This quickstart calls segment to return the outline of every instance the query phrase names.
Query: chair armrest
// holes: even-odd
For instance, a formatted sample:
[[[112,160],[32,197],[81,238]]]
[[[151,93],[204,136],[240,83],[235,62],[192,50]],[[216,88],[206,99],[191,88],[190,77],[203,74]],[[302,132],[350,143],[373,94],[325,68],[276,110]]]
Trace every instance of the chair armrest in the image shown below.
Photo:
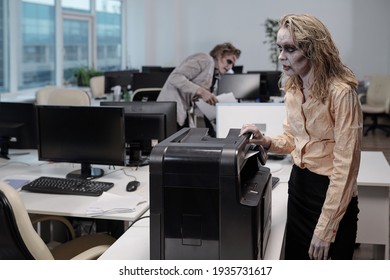
[[[70,260],[94,260],[101,256],[110,246],[111,245],[100,245],[91,248],[77,255]]]
[[[386,114],[390,114],[390,93],[385,103],[385,112]]]
[[[358,98],[361,104],[366,104],[366,100],[367,94],[365,93],[359,93],[358,96]]]
[[[68,230],[72,239],[74,239],[76,236],[75,231],[72,225],[67,218],[63,217],[64,216],[45,215],[40,215],[30,214],[30,219],[33,225],[39,223],[39,222],[52,221],[57,221],[63,224]]]

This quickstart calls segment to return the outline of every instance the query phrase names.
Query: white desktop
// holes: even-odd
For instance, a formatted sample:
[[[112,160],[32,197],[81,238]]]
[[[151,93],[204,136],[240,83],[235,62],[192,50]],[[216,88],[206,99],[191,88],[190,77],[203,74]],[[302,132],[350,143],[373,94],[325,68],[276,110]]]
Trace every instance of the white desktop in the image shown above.
[[[241,128],[243,124],[252,123],[256,125],[265,135],[273,136],[282,133],[283,129],[283,123],[286,116],[285,106],[284,103],[217,103],[216,108],[216,136],[219,138],[224,138],[231,128]]]
[[[382,152],[368,152],[362,152],[362,157],[358,179],[359,195],[359,214],[357,242],[361,243],[381,245],[381,258],[389,259],[389,212],[390,166]],[[127,197],[131,199],[140,196],[145,202],[136,207],[136,211],[129,213],[105,213],[94,217],[98,219],[104,219],[121,220],[131,224],[139,218],[148,215],[149,203],[149,167],[145,166],[139,169],[127,167],[114,169],[104,168],[108,176],[101,179],[115,182],[114,188],[108,191],[109,195]],[[287,201],[287,185],[291,164],[288,157],[281,161],[270,161],[265,165],[270,167],[272,175],[280,178],[280,184],[272,191],[272,225],[270,238],[266,250],[265,259],[280,259],[283,255],[283,246]],[[91,205],[96,205],[101,197],[94,197],[40,194],[21,191],[21,196],[29,213],[44,214],[79,217],[91,217],[87,211]],[[74,169],[75,165],[67,163],[57,163],[41,162],[37,160],[37,152],[33,150],[26,155],[16,155],[11,149],[10,154],[11,160],[0,159],[0,179],[32,179],[42,175],[63,176],[70,170]],[[100,259],[149,259],[149,219],[145,218],[135,223],[102,255]],[[125,190],[128,181],[133,179],[133,175],[142,183],[136,192],[130,193]],[[283,167],[275,169],[275,164]]]
[[[128,224],[139,218],[143,213],[149,209],[149,167],[143,167],[139,168],[116,166],[100,166],[104,171],[106,175],[96,180],[113,182],[115,186],[101,196],[68,195],[54,194],[33,193],[25,191],[20,191],[21,198],[24,202],[28,212],[34,214],[42,214],[90,218],[114,220],[121,220]],[[30,181],[41,176],[48,176],[64,178],[66,174],[75,169],[79,168],[80,164],[64,163],[57,163],[42,161],[38,161],[37,150],[28,150],[28,154],[24,155],[13,155],[14,150],[11,150],[10,154],[11,160],[0,159],[0,179],[7,182],[18,180],[23,180]],[[142,183],[135,192],[127,192],[126,187],[127,183],[136,179]]]

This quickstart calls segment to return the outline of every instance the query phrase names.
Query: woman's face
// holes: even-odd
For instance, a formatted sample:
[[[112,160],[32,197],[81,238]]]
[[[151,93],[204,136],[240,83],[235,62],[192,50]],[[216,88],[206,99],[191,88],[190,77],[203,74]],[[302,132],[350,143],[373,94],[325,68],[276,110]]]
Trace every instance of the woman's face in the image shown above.
[[[290,76],[294,75],[298,75],[304,78],[308,74],[311,68],[310,60],[305,57],[303,50],[294,45],[292,37],[288,29],[283,27],[277,32],[277,44],[280,51],[279,57],[278,57],[280,61],[284,71],[286,75]]]
[[[217,59],[215,67],[218,73],[222,75],[232,69],[232,68],[235,64],[237,60],[237,57],[233,54],[229,54],[231,55],[219,56]]]

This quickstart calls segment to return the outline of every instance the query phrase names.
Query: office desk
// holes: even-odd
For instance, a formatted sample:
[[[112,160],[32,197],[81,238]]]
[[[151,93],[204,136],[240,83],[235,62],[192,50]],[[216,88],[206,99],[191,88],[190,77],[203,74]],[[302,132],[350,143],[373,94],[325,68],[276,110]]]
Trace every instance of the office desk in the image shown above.
[[[107,192],[125,197],[130,197],[135,194],[142,196],[145,202],[136,207],[136,211],[129,213],[117,213],[105,214],[92,217],[98,219],[120,220],[130,222],[140,217],[143,213],[149,209],[149,171],[148,167],[141,167],[137,169],[130,167],[116,167],[116,169],[110,169],[106,166],[93,165],[105,169],[105,176],[97,179],[103,181],[111,181],[116,185]],[[63,195],[32,193],[24,191],[20,191],[20,195],[29,213],[87,218],[91,218],[86,211],[91,204],[97,201],[100,197],[83,196],[73,195]],[[31,180],[41,176],[46,176],[63,177],[69,172],[80,168],[80,164],[39,162],[37,159],[37,151],[30,150],[28,155],[18,156],[12,157],[11,161],[0,160],[0,179],[10,178],[27,179]],[[127,174],[134,176],[141,184],[136,192],[126,192],[125,188],[128,182],[135,179]]]
[[[358,179],[359,199],[359,204],[360,210],[359,217],[357,242],[362,243],[384,245],[385,249],[384,259],[389,259],[389,214],[390,166],[386,160],[382,152],[362,152],[362,157]],[[282,259],[283,255],[283,246],[285,230],[287,202],[287,184],[291,168],[291,163],[286,159],[280,162],[268,162],[267,164],[271,169],[273,176],[280,177],[280,183],[272,192],[272,219],[271,234],[267,246],[265,255],[265,259],[272,260]],[[146,260],[150,259],[149,234],[149,219],[146,218],[136,223],[127,230],[99,259],[105,260],[114,259],[129,259]],[[282,168],[277,168],[280,164]]]
[[[389,213],[390,167],[382,152],[362,152],[362,157],[358,179],[359,199],[359,205],[360,209],[358,227],[357,242],[370,244],[383,245],[385,249],[384,258],[389,260]],[[273,176],[280,177],[280,184],[272,191],[272,228],[265,255],[265,259],[280,259],[282,253],[286,218],[287,196],[287,184],[291,167],[289,159],[276,162],[270,162],[266,163],[271,169]],[[85,211],[89,204],[99,198],[95,197],[38,194],[21,192],[21,196],[26,205],[27,210],[32,213],[80,217],[88,217]],[[43,175],[64,176],[67,172],[78,168],[80,166],[66,163],[50,164],[37,161],[36,151],[31,151],[28,155],[11,156],[11,160],[0,159],[0,178],[29,178]],[[149,219],[143,219],[131,226],[106,253],[102,255],[100,259],[149,259]],[[101,215],[95,218],[122,220],[130,223],[145,213],[149,207],[149,170],[147,166],[137,169],[133,168],[124,168],[128,174],[136,176],[141,183],[140,189],[135,193],[142,195],[146,201],[135,213]],[[107,176],[100,179],[114,181],[115,187],[108,192],[130,197],[132,193],[126,193],[125,188],[128,181],[133,179],[119,171],[109,174],[112,170],[105,168]]]
[[[390,183],[390,166],[382,152],[362,152],[361,164],[359,174],[357,179],[359,196],[359,207],[360,209],[358,225],[357,242],[362,243],[378,245],[384,245],[384,259],[389,259],[389,214],[390,201],[389,197]]]

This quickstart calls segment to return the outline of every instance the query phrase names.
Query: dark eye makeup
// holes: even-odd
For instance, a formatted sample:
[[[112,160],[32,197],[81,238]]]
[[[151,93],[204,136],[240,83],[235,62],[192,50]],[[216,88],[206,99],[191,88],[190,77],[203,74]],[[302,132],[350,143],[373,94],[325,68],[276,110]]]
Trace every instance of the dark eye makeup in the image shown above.
[[[292,45],[286,45],[282,46],[278,45],[278,48],[281,53],[282,50],[286,52],[291,53],[299,49],[296,46]]]

